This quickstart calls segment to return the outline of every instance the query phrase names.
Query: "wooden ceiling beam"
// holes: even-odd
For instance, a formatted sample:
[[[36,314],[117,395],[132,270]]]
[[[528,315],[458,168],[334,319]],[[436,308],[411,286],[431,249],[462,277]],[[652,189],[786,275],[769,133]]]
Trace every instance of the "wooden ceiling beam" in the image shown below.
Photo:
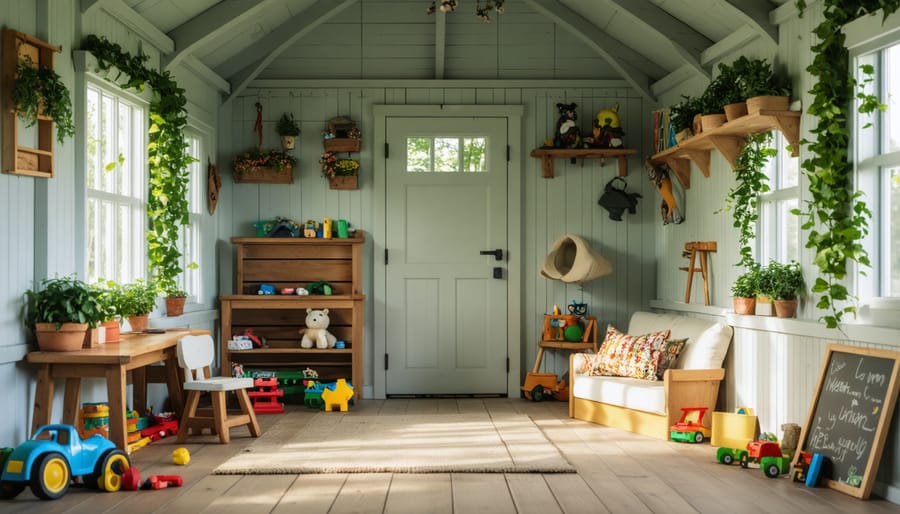
[[[227,101],[237,96],[275,59],[295,42],[323,23],[359,0],[317,0],[314,4],[287,20],[272,31],[224,63],[216,72],[227,79],[231,84],[231,93]]]
[[[742,17],[744,22],[750,25],[758,32],[776,44],[778,43],[778,27],[771,22],[770,17],[770,11],[774,10],[777,6],[766,0],[725,0],[725,2],[736,10]]]
[[[587,20],[580,14],[554,0],[522,0],[540,14],[550,19],[557,25],[570,33],[583,42],[599,55],[635,89],[645,98],[652,102],[656,101],[650,89],[650,77],[628,62],[636,60],[646,60],[646,58],[604,32]]]
[[[440,80],[444,78],[446,62],[446,13],[437,9],[434,14],[435,18],[435,54],[434,79]]]
[[[177,65],[185,56],[189,55],[199,48],[217,40],[227,39],[243,24],[259,18],[266,8],[274,4],[276,0],[231,0],[218,3],[194,17],[171,30],[167,35],[175,42],[175,51],[167,57],[164,63],[164,67],[169,69]]]
[[[704,49],[713,45],[713,41],[673,16],[657,5],[647,0],[609,0],[631,16],[639,23],[643,24],[647,29],[656,33],[669,42],[685,63],[707,79],[711,78],[711,70],[701,64],[701,54]]]

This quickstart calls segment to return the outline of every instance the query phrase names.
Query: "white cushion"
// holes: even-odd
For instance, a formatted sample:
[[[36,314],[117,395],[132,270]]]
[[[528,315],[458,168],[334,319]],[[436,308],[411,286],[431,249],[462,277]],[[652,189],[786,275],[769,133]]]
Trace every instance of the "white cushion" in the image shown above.
[[[676,368],[683,369],[710,369],[721,368],[733,333],[732,327],[721,323],[674,314],[659,314],[639,311],[634,313],[630,321],[628,333],[638,335],[665,329],[670,329],[670,339],[688,338],[687,344],[676,362]]]
[[[254,387],[254,382],[252,378],[240,378],[218,377],[203,379],[184,383],[184,390],[214,391],[230,391],[240,389],[250,389]]]
[[[666,411],[666,404],[664,382],[660,381],[652,381],[623,377],[575,375],[572,393],[574,397],[596,401],[631,409],[665,415]]]

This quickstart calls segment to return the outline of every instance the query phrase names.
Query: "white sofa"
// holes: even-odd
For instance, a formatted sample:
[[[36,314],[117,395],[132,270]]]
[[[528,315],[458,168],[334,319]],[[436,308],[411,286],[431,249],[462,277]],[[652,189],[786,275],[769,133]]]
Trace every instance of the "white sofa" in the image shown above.
[[[669,439],[669,427],[680,419],[683,407],[705,407],[709,409],[703,421],[704,425],[710,426],[711,414],[715,407],[720,383],[724,377],[723,362],[733,335],[733,328],[721,323],[671,314],[659,314],[647,312],[637,312],[632,316],[627,332],[634,335],[645,334],[669,328],[671,332],[669,339],[688,338],[686,345],[675,363],[675,367],[666,371],[663,380],[653,381],[631,378],[607,376],[590,376],[579,374],[585,354],[575,353],[570,358],[569,416],[585,420],[663,439]]]

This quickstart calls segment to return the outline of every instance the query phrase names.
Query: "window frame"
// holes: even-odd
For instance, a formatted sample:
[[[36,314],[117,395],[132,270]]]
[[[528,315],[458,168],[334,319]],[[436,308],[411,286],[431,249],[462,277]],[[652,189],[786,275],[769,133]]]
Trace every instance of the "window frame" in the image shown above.
[[[802,245],[801,240],[800,218],[788,211],[782,213],[779,207],[792,200],[796,201],[795,208],[799,208],[801,197],[800,178],[801,180],[799,156],[792,156],[787,147],[789,143],[780,131],[774,131],[773,142],[778,154],[767,163],[765,171],[769,181],[770,190],[759,195],[758,204],[759,215],[757,229],[758,238],[757,256],[760,263],[764,264],[771,260],[786,263],[792,260],[800,261]],[[785,220],[793,215],[798,228],[795,237],[796,255],[789,255]],[[797,179],[795,184],[784,186],[785,161],[789,159],[796,159]]]

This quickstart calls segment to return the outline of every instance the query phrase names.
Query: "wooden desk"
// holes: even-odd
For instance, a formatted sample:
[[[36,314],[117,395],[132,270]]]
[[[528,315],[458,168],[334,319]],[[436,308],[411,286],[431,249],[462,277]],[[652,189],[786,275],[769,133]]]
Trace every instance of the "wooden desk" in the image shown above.
[[[161,334],[122,334],[121,342],[100,345],[94,348],[71,352],[29,352],[26,356],[26,362],[38,365],[38,381],[36,386],[32,428],[32,433],[40,426],[50,423],[54,393],[54,378],[66,378],[62,422],[77,426],[82,378],[106,378],[108,391],[110,440],[120,449],[127,451],[127,436],[125,420],[127,400],[127,372],[132,370],[132,380],[134,387],[134,409],[143,412],[146,406],[146,366],[161,361],[165,363],[167,385],[173,410],[180,416],[183,409],[182,383],[180,378],[176,350],[178,340],[185,335],[209,334],[208,330],[170,329]]]

